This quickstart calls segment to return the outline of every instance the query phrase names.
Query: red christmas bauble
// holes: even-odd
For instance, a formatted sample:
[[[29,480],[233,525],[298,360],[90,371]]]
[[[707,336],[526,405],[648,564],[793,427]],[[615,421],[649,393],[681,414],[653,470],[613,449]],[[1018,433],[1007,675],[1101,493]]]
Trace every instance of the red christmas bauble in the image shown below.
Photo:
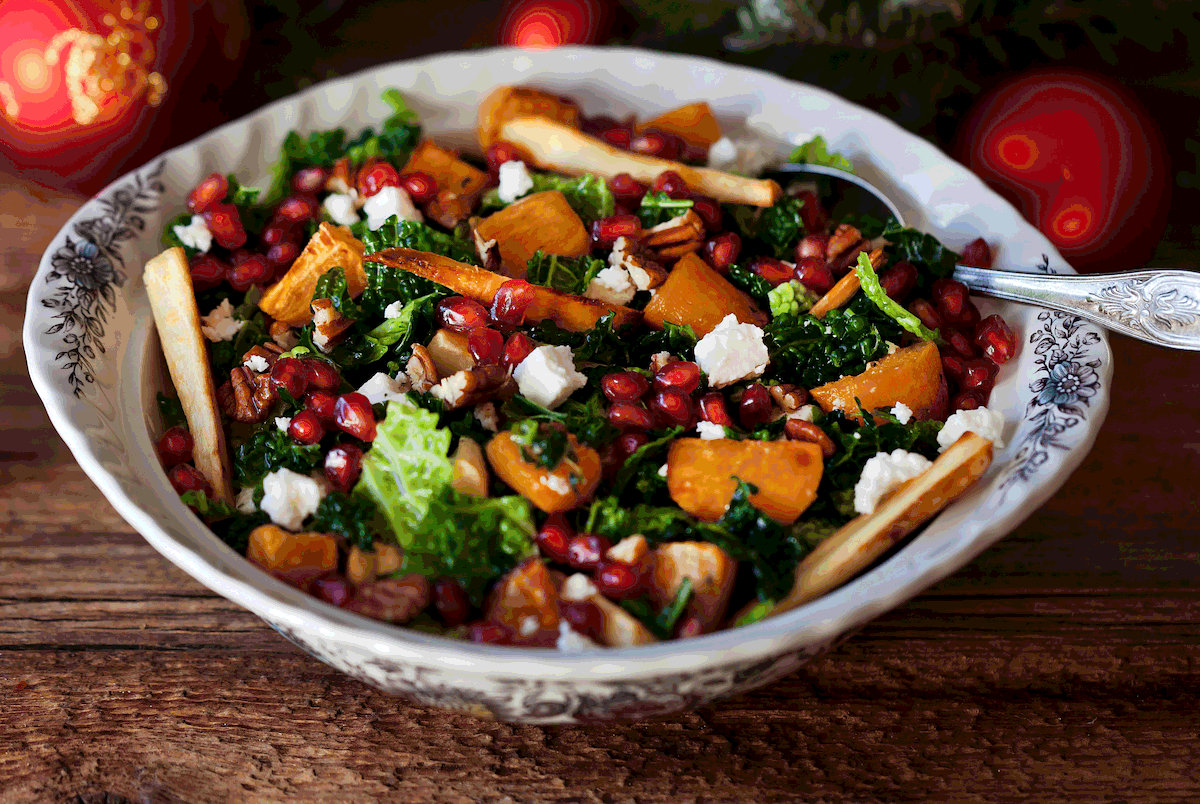
[[[1010,200],[1051,240],[1072,265],[1079,269],[1108,270],[1139,267],[1149,261],[1165,228],[1169,205],[1170,183],[1162,134],[1145,109],[1122,88],[1103,78],[1076,70],[1053,70],[1028,73],[1004,83],[983,97],[972,109],[956,140],[955,154],[995,190]]]
[[[596,0],[509,0],[500,17],[498,40],[500,44],[512,45],[528,49],[545,49],[563,45],[596,43],[607,31],[611,24],[612,4]]]

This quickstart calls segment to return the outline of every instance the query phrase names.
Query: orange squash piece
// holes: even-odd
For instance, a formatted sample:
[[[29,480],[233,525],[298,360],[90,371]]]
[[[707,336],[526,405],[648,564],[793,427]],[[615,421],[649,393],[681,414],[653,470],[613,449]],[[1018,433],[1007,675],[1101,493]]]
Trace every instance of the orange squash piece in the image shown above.
[[[401,173],[426,172],[436,181],[438,193],[425,210],[429,216],[446,227],[452,228],[460,221],[468,217],[482,193],[487,182],[487,174],[460,159],[454,151],[440,147],[427,138],[413,152]]]
[[[600,457],[596,451],[576,441],[573,435],[568,435],[569,443],[577,455],[575,466],[564,460],[552,471],[525,460],[521,452],[521,447],[508,431],[497,434],[486,445],[487,458],[497,476],[543,511],[553,513],[569,510],[579,506],[591,499],[601,477]]]
[[[547,191],[528,196],[484,219],[476,228],[478,235],[485,241],[496,239],[504,267],[514,276],[524,276],[528,260],[539,250],[549,254],[578,257],[588,253],[591,245],[588,233],[582,221],[560,191]]]
[[[572,128],[579,128],[580,112],[577,106],[552,94],[528,87],[507,86],[496,89],[479,104],[477,116],[477,138],[481,148],[485,150],[500,138],[499,131],[502,124],[508,120],[520,117],[546,117]]]
[[[655,329],[662,329],[665,322],[691,326],[698,338],[710,333],[728,314],[734,314],[740,322],[762,326],[769,318],[758,309],[750,297],[734,286],[695,254],[688,254],[679,260],[643,311],[647,325]]]
[[[499,581],[489,598],[487,609],[487,620],[505,625],[521,636],[529,637],[541,632],[557,632],[559,618],[559,597],[556,585],[548,569],[540,559],[534,557],[524,560]]]
[[[256,528],[250,533],[246,558],[270,572],[296,584],[302,586],[322,575],[336,570],[338,566],[338,553],[336,539],[328,534],[312,532],[294,533],[282,529],[274,525],[263,525]]]
[[[752,504],[781,523],[792,524],[814,500],[823,471],[823,459],[820,447],[812,443],[796,441],[738,441],[726,439],[704,440],[686,437],[671,444],[668,459],[667,485],[671,498],[684,510],[705,521],[716,521],[724,514],[736,489],[734,477],[758,487],[759,492],[751,497]]]
[[[840,379],[809,390],[810,394],[826,412],[839,409],[855,420],[862,421],[859,406],[868,411],[884,408],[889,409],[901,401],[912,410],[915,419],[921,420],[941,417],[947,404],[946,387],[939,352],[935,343],[926,341],[904,348],[884,357],[861,374]]]
[[[722,137],[720,126],[708,103],[701,101],[697,101],[672,110],[637,125],[635,130],[639,133],[652,129],[676,135],[691,145],[707,148]]]
[[[367,279],[363,266],[364,245],[351,234],[349,228],[322,222],[299,256],[282,278],[265,292],[259,302],[260,309],[277,320],[285,322],[290,326],[303,326],[312,320],[310,304],[317,282],[321,275],[335,267],[342,267],[345,272],[347,287],[351,295],[356,297],[367,286]]]

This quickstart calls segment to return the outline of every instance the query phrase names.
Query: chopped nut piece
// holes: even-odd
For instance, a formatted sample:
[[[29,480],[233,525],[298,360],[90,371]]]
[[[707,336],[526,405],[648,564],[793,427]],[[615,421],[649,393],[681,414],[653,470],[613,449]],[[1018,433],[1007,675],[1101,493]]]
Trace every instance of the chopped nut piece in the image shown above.
[[[817,444],[820,448],[824,458],[830,458],[836,451],[836,447],[827,434],[817,424],[797,418],[789,418],[785,425],[785,434],[792,440],[802,441]]]
[[[413,345],[413,354],[406,367],[406,372],[411,382],[413,389],[421,393],[428,393],[432,387],[439,383],[439,375],[432,359],[426,348],[418,343]]]
[[[230,370],[230,380],[217,389],[217,396],[223,412],[236,421],[246,423],[259,423],[266,420],[278,398],[278,393],[268,374],[257,374],[244,367],[240,366]]]
[[[770,394],[775,403],[786,413],[791,413],[808,402],[809,396],[806,390],[796,385],[790,384],[778,384],[770,387]]]
[[[314,325],[313,342],[322,351],[327,352],[345,336],[352,325],[353,321],[345,317],[336,309],[330,299],[314,299],[311,304]]]

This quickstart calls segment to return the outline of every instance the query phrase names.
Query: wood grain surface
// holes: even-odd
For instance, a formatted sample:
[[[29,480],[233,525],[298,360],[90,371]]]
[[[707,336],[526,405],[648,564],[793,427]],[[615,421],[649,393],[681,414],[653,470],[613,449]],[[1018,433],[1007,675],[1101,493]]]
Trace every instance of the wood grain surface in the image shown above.
[[[1118,370],[1110,415],[1093,451],[1060,493],[1010,536],[963,570],[899,610],[882,617],[834,653],[766,689],[679,717],[639,724],[549,728],[506,725],[406,705],[342,676],[296,649],[256,618],[203,588],[154,552],[106,503],[53,431],[26,375],[19,337],[26,289],[44,245],[74,208],[75,200],[0,177],[0,527],[0,802],[329,802],[377,800],[447,802],[928,802],[1019,801],[1192,802],[1200,800],[1200,592],[1197,588],[1200,358],[1113,338]],[[1200,252],[1176,239],[1159,263],[1195,268]]]

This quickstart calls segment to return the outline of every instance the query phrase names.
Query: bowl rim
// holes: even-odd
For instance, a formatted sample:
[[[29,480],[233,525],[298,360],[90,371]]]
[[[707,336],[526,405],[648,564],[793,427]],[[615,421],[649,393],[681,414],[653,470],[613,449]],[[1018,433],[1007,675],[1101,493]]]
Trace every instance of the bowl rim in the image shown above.
[[[980,522],[969,517],[960,526],[973,534],[968,543],[920,571],[882,580],[879,565],[829,593],[780,616],[690,639],[570,655],[551,649],[484,645],[428,634],[373,620],[331,606],[278,580],[243,559],[247,571],[237,577],[209,563],[196,548],[172,536],[125,492],[118,480],[103,467],[86,433],[75,423],[51,374],[52,361],[37,362],[40,298],[52,251],[63,235],[119,185],[203,141],[220,138],[248,120],[351,85],[369,75],[402,66],[433,71],[456,62],[509,56],[534,60],[596,58],[647,59],[675,67],[702,67],[749,78],[776,91],[803,91],[851,107],[905,142],[905,148],[928,153],[961,169],[961,178],[994,204],[1016,212],[1011,205],[937,147],[881,115],[826,90],[749,67],[727,65],[715,59],[632,48],[575,46],[538,52],[506,47],[444,53],[382,64],[313,85],[209,131],[158,156],[110,183],[75,212],[51,241],[30,284],[23,337],[30,376],[54,426],[82,468],[123,518],[165,557],[212,590],[259,615],[263,612],[305,631],[336,629],[339,638],[403,661],[426,664],[465,675],[500,676],[547,682],[612,681],[697,670],[780,655],[801,645],[849,633],[957,571],[1013,529],[1054,494],[1089,452],[1107,413],[1113,367],[1106,332],[1099,337],[1101,391],[1093,397],[1083,438],[1060,456],[1056,470],[1029,488],[1022,511]],[[1072,271],[1048,240],[1044,250]],[[178,499],[172,501],[183,515],[200,522]],[[904,555],[904,547],[883,564]]]

